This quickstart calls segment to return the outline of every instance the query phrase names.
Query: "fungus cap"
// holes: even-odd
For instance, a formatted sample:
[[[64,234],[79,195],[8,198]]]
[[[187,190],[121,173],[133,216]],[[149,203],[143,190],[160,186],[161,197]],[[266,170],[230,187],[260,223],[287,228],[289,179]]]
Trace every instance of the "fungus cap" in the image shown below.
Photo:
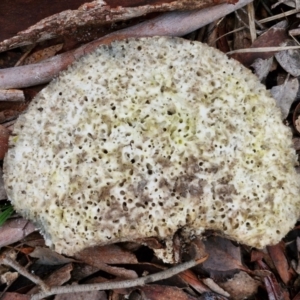
[[[155,37],[117,41],[108,46],[102,46],[72,65],[37,95],[26,112],[16,122],[5,161],[5,183],[8,196],[18,213],[35,222],[45,236],[46,243],[57,251],[70,255],[89,246],[154,237],[166,242],[166,249],[157,251],[158,256],[169,262],[173,261],[171,241],[175,232],[181,228],[187,238],[209,229],[216,230],[236,241],[259,248],[276,243],[292,228],[299,215],[299,178],[295,171],[296,155],[292,147],[290,130],[282,124],[280,113],[269,93],[249,70],[217,50],[200,43],[177,38]]]

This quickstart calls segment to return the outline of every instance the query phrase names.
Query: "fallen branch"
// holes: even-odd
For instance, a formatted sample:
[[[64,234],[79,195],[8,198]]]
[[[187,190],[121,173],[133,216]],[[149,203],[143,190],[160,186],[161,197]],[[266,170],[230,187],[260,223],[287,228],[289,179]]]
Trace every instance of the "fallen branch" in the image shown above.
[[[11,267],[17,271],[20,274],[24,276],[33,282],[41,287],[44,293],[50,292],[49,291],[50,289],[49,288],[39,277],[35,275],[30,273],[26,268],[22,266],[5,254],[4,254],[0,256],[0,264],[3,264]]]
[[[195,266],[204,262],[208,258],[208,254],[206,256],[198,260],[193,260],[180,264],[176,266],[160,272],[143,277],[128,280],[120,281],[107,282],[92,284],[73,285],[65,286],[53,287],[48,290],[50,291],[44,291],[40,293],[33,295],[31,299],[34,300],[38,300],[52,295],[70,293],[75,293],[92,291],[99,290],[108,290],[126,288],[140,286],[157,281],[169,278]]]
[[[95,0],[97,1],[88,2],[82,5],[76,10],[65,10],[50,16],[40,21],[27,29],[20,32],[15,36],[4,41],[0,42],[0,52],[6,50],[31,44],[51,39],[60,36],[67,35],[84,26],[99,26],[114,23],[139,17],[154,12],[163,12],[179,10],[192,10],[201,9],[216,5],[216,3],[233,3],[237,0],[220,0],[216,1],[212,0],[203,0],[199,1],[189,0],[177,0],[169,2],[161,1],[155,1],[156,3],[151,4],[150,1],[139,1],[141,5],[135,6],[137,5],[130,6],[130,2],[133,4],[137,1],[125,1],[126,3],[125,7],[121,5],[114,7],[101,0]]]
[[[139,24],[125,29],[114,32],[99,39],[82,46],[80,48],[61,54],[37,64],[22,66],[0,70],[0,89],[16,88],[20,88],[32,86],[49,82],[55,76],[61,71],[65,69],[75,60],[92,51],[101,44],[108,44],[115,40],[133,37],[152,36],[182,36],[208,24],[244,6],[253,0],[241,0],[236,4],[223,4],[210,8],[197,11],[173,12],[165,14]]]
[[[21,90],[14,89],[10,90],[0,90],[0,101],[17,101],[24,102],[25,100],[24,92]]]

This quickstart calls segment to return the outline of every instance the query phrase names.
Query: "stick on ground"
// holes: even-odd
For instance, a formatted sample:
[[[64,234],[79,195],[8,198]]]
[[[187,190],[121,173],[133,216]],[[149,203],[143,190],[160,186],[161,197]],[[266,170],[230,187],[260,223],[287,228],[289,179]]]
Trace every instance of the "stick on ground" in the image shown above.
[[[113,41],[131,37],[152,36],[182,36],[208,24],[244,6],[253,0],[241,0],[234,5],[230,4],[222,4],[209,8],[196,11],[175,12],[167,13],[134,26],[114,32],[95,41],[89,43],[77,49],[61,54],[37,64],[33,64],[29,65],[10,68],[0,70],[0,89],[21,88],[32,86],[49,82],[54,77],[61,71],[65,69],[75,60],[92,51],[101,44],[108,44]]]
[[[206,256],[198,260],[192,260],[175,266],[164,271],[163,271],[143,277],[139,277],[139,278],[121,281],[106,282],[93,284],[71,285],[67,286],[53,287],[48,291],[44,291],[40,293],[33,295],[31,299],[34,300],[38,300],[51,295],[58,294],[72,293],[85,292],[99,290],[110,290],[115,289],[128,288],[138,286],[142,286],[146,284],[165,279],[169,278],[175,275],[193,267],[204,262],[208,258],[208,254]]]

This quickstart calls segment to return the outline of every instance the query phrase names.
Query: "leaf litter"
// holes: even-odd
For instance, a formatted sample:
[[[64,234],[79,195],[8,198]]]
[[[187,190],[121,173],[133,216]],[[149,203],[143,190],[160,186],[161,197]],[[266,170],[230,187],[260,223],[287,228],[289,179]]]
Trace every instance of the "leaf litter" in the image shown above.
[[[207,233],[207,238],[202,241],[197,238],[181,252],[177,252],[184,260],[199,259],[208,254],[208,259],[198,266],[181,272],[172,279],[165,279],[154,284],[133,288],[114,289],[109,291],[92,291],[81,293],[68,293],[55,296],[55,299],[134,299],[138,294],[140,299],[242,299],[247,298],[298,299],[300,294],[299,273],[300,233],[296,226],[291,238],[260,251],[241,245],[235,244],[223,237],[219,237],[212,233]],[[16,249],[18,254],[12,259],[21,267],[5,267],[2,284],[3,299],[30,299],[30,294],[40,291],[39,285],[34,285],[28,280],[24,283],[27,274],[21,271],[25,268],[29,273],[43,266],[43,280],[47,286],[69,286],[80,285],[87,282],[107,282],[124,280],[129,278],[133,279],[164,271],[169,267],[156,259],[151,248],[161,247],[158,240],[141,241],[130,248],[123,244],[86,249],[73,258],[63,257],[31,238],[35,230],[34,225],[23,219],[13,217],[0,228],[0,244],[2,249]],[[294,7],[299,8],[299,4],[293,1],[254,2],[254,20],[250,5],[244,8],[196,31],[187,38],[203,41],[208,41],[226,52],[248,48],[252,51],[230,55],[252,69],[269,88],[282,110],[283,118],[289,126],[293,126],[292,115],[299,98],[299,84],[298,80],[300,60],[298,48],[281,51],[285,46],[298,46],[297,42],[289,37],[288,33],[298,27],[300,22],[295,15]],[[30,30],[20,28],[21,33],[7,41],[0,43],[4,52],[0,54],[0,68],[11,67],[19,63],[29,65],[56,56],[58,51],[70,50],[80,45],[80,39],[71,38],[72,34],[66,26],[48,35],[43,35],[47,22],[41,21],[40,25],[33,26]],[[135,13],[127,14],[131,2],[127,0],[127,8],[120,9],[124,17],[110,20],[111,24],[90,26],[82,31],[86,23],[81,24],[75,19],[75,27],[82,36],[81,41],[88,42],[89,38],[84,36],[89,32],[92,39],[121,28],[129,27],[136,22],[151,18],[151,14],[144,17],[146,1],[139,1]],[[0,103],[1,127],[13,126],[13,120],[25,109],[33,96],[25,89],[21,89],[26,97],[26,105]],[[160,0],[146,11],[159,12],[178,9],[181,4],[175,3],[171,5]],[[296,151],[300,151],[300,136],[294,128],[295,133],[293,139]],[[0,140],[0,145],[6,152],[8,134]],[[255,52],[260,47],[273,47],[273,51]],[[100,0],[98,4],[85,4],[86,9],[103,5]],[[187,1],[185,8],[197,8],[191,2]],[[280,81],[277,75],[284,72],[285,82]],[[5,199],[4,185],[0,181],[0,188],[3,192],[1,197]],[[257,38],[253,40],[253,23]],[[32,34],[41,25],[40,33]],[[50,24],[57,16],[49,17]],[[10,286],[14,290],[6,291],[6,286]],[[221,36],[222,44],[216,41]],[[141,19],[131,20],[133,16]],[[177,251],[181,248],[180,242]],[[252,39],[250,33],[252,29]],[[39,40],[43,40],[34,45]]]

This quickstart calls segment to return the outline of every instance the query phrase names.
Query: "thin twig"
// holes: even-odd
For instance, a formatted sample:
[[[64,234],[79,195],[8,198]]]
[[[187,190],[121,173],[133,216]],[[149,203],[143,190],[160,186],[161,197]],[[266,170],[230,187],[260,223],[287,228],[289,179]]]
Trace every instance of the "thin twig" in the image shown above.
[[[22,90],[12,89],[8,90],[4,90],[0,89],[0,101],[17,101],[24,102],[25,100],[24,92]]]
[[[249,24],[250,34],[252,43],[256,40],[257,34],[256,36],[255,19],[255,13],[254,9],[253,2],[247,5],[247,9]]]
[[[122,30],[117,31],[72,51],[61,54],[37,64],[22,66],[0,70],[0,89],[17,88],[21,88],[46,83],[48,82],[61,71],[65,69],[75,60],[92,51],[101,44],[108,44],[115,40],[133,37],[154,36],[183,36],[224,16],[250,3],[253,0],[241,0],[234,5],[230,4],[223,4],[197,11],[188,11],[167,13],[139,24]]]
[[[278,47],[263,47],[251,48],[239,49],[228,52],[225,54],[229,55],[237,53],[250,53],[267,52],[273,52],[289,50],[293,50],[300,49],[300,46],[280,46]]]
[[[265,23],[275,20],[289,16],[300,12],[300,9],[295,9],[279,14],[266,18],[259,20],[260,23]]]
[[[269,15],[272,16],[274,15],[270,9],[269,6],[269,2],[268,4],[264,2],[266,1],[262,0],[260,2],[265,10],[266,10]]]
[[[208,254],[206,256],[198,260],[192,260],[178,265],[169,269],[153,274],[147,276],[134,279],[127,280],[114,282],[107,282],[92,284],[86,284],[71,286],[65,286],[53,287],[48,291],[43,292],[36,294],[32,296],[31,300],[38,300],[51,295],[57,294],[72,293],[85,292],[99,290],[110,290],[115,289],[128,288],[138,286],[142,286],[146,284],[165,279],[169,278],[195,266],[204,262],[208,258]]]
[[[228,32],[218,37],[214,42],[216,42],[220,39],[226,36],[231,34],[245,29],[247,27],[243,26],[241,27],[240,27],[231,31]]]
[[[300,28],[297,28],[289,30],[289,32],[288,32],[291,37],[294,38],[294,36],[296,36],[300,35]],[[295,39],[294,39],[295,41],[297,40]]]
[[[30,280],[36,284],[40,286],[45,293],[49,291],[50,289],[39,277],[35,275],[30,273],[27,269],[19,264],[15,261],[10,258],[5,254],[2,254],[0,258],[0,264],[4,264],[9,266],[16,270],[17,272]]]
[[[249,25],[242,19],[239,13],[239,11],[235,11],[235,15],[239,22],[243,24],[245,28],[249,29]],[[243,12],[247,13],[244,11],[243,11]]]
[[[256,25],[260,27],[261,30],[265,30],[267,28],[265,26],[261,24],[261,23],[254,18],[254,21]],[[247,14],[247,11],[243,8],[239,9],[244,13]]]

